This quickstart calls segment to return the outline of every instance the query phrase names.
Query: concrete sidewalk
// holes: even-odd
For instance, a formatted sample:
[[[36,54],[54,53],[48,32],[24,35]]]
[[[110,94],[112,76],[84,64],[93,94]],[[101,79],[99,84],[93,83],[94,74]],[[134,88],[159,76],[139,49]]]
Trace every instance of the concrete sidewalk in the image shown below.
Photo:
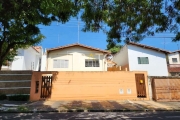
[[[145,101],[135,101],[126,100],[122,101],[43,101],[29,102],[16,105],[13,106],[13,104],[5,104],[0,101],[0,112],[116,112],[139,111],[180,111],[180,102],[165,102]]]

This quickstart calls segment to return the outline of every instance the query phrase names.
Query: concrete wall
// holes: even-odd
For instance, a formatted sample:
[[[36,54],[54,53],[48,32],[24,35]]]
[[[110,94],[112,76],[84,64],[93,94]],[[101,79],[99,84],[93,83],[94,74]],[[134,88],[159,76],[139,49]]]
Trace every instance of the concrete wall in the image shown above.
[[[144,48],[131,45],[128,45],[128,53],[129,63],[129,67],[130,71],[146,71],[148,72],[148,76],[168,76],[168,72],[166,59],[166,55],[164,53],[153,50],[147,49]],[[149,60],[149,64],[138,64],[138,57],[148,57]]]
[[[180,64],[180,57],[178,52],[176,53],[168,54],[169,65],[170,64]],[[173,58],[177,58],[177,62],[173,62],[172,59]]]
[[[42,55],[41,60],[41,71],[46,71],[46,70],[47,66],[46,68],[47,62],[47,56],[46,55]]]
[[[60,50],[52,51],[47,55],[47,64],[48,62],[47,69],[49,71],[107,71],[107,62],[105,62],[104,56],[105,54],[95,51],[80,47],[71,47],[73,48],[68,48]],[[53,68],[53,60],[56,59],[64,59],[69,61],[68,64],[68,68]],[[85,67],[85,59],[99,59],[100,66],[98,67]]]
[[[14,62],[13,60],[11,67],[11,70],[31,70],[38,71],[39,67],[39,58],[41,57],[41,53],[39,53],[31,47],[30,47],[26,49],[20,49],[18,50],[18,54],[19,55],[15,56]]]
[[[53,74],[53,81],[52,92],[51,96],[48,100],[123,100],[127,99],[132,100],[138,100],[141,98],[137,98],[137,92],[135,78],[135,74],[140,73],[144,74],[145,78],[145,81],[147,98],[143,98],[141,99],[148,100],[149,100],[149,94],[147,84],[147,73],[145,72],[141,72],[118,71],[114,72],[33,72],[33,74],[31,82],[31,91],[30,98],[32,101],[37,100],[41,99],[40,98],[41,93],[40,93],[42,77],[43,74]],[[39,92],[35,94],[35,82],[39,80]],[[130,88],[131,92],[129,95],[127,92],[128,88],[129,90]]]
[[[11,65],[11,70],[25,70],[25,65],[24,56],[16,56],[15,55],[14,60]]]
[[[118,66],[124,66],[128,64],[128,54],[127,45],[125,45],[118,53],[114,55],[113,60],[116,64],[117,63]]]

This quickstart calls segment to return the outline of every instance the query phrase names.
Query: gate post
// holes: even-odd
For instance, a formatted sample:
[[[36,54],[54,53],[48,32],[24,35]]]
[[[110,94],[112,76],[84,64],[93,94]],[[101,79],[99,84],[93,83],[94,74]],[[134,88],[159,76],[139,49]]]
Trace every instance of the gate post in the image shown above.
[[[42,74],[41,72],[33,71],[31,81],[30,97],[30,101],[35,101],[40,99],[41,91],[41,86],[42,82],[41,78]]]
[[[149,94],[149,99],[152,100],[152,77],[151,76],[147,76],[147,81]]]

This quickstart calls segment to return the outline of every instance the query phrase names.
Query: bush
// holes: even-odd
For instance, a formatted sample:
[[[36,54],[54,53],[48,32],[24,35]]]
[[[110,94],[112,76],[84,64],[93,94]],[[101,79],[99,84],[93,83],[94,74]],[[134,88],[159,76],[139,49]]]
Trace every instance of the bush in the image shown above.
[[[0,100],[4,100],[8,98],[7,97],[5,94],[0,94]]]
[[[28,101],[29,99],[29,95],[12,95],[14,96],[9,96],[9,101]]]

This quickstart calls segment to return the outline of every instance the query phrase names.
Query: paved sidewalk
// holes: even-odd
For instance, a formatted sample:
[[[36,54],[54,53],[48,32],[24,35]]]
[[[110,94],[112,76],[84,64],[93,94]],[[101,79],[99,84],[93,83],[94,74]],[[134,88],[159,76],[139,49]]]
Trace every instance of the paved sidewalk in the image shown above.
[[[18,105],[17,102],[10,101],[13,103],[8,102],[8,103],[0,101],[0,112],[116,112],[139,111],[167,111],[171,110],[180,111],[180,102],[165,102],[145,101],[132,101],[128,100],[120,101],[111,101],[107,100],[109,101],[46,101],[26,102],[21,102],[20,101]]]

